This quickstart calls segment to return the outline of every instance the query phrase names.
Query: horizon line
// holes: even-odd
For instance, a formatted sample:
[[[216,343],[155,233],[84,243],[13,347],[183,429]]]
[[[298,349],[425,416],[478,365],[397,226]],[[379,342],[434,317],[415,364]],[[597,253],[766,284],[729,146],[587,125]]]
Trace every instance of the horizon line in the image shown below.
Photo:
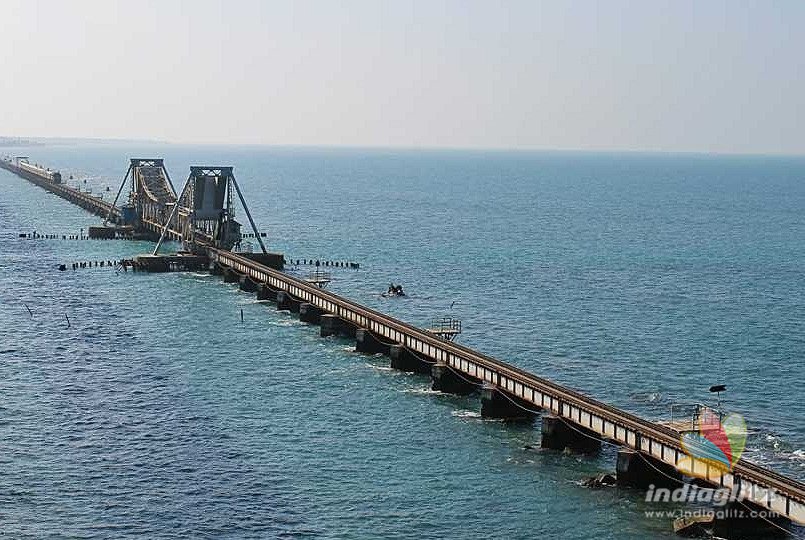
[[[769,151],[753,151],[749,152],[727,151],[653,149],[643,148],[580,148],[558,147],[527,147],[436,145],[431,146],[368,144],[341,144],[333,143],[313,144],[291,143],[239,143],[217,142],[195,142],[138,138],[62,136],[30,136],[0,135],[0,148],[14,148],[25,144],[7,145],[3,142],[14,140],[41,144],[45,142],[58,143],[105,143],[124,144],[128,143],[156,145],[191,146],[249,147],[299,149],[366,150],[429,151],[539,153],[609,154],[695,155],[700,156],[751,157],[785,157],[800,158],[805,157],[805,153],[793,153]]]

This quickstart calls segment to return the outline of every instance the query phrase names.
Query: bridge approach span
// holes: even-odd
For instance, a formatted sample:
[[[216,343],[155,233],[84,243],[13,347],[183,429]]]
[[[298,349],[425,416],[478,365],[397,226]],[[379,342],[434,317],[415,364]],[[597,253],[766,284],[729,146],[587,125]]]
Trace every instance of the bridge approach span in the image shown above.
[[[444,340],[433,334],[317,287],[287,274],[272,269],[232,252],[208,247],[210,260],[279,291],[283,291],[302,301],[388,340],[399,344],[422,356],[446,365],[461,374],[487,383],[540,409],[548,411],[573,425],[675,467],[683,458],[689,458],[682,447],[679,432],[667,426],[644,419],[464,346]],[[704,461],[693,459],[694,470],[708,481],[712,486],[740,490],[746,500],[775,512],[799,524],[805,524],[805,485],[768,469],[741,459],[727,475],[713,469]]]

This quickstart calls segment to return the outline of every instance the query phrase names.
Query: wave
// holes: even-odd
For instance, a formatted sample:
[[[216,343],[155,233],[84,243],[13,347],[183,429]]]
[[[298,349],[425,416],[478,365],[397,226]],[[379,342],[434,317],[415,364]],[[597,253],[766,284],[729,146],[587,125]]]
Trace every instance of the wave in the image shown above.
[[[451,412],[452,416],[460,418],[481,418],[480,412],[467,410],[455,410]]]
[[[434,390],[429,387],[424,388],[411,388],[402,390],[401,392],[404,393],[419,395],[440,395],[445,394],[438,390]]]
[[[394,369],[388,366],[382,366],[369,363],[364,363],[365,366],[379,371],[395,371]]]

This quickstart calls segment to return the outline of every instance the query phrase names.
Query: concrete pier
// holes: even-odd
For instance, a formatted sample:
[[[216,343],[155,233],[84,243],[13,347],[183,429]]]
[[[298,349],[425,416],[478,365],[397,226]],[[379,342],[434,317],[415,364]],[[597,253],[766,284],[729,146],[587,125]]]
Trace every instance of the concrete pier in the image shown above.
[[[352,338],[356,338],[358,326],[348,321],[341,319],[339,330],[340,334],[346,337]]]
[[[425,361],[401,345],[392,345],[389,349],[389,355],[391,359],[391,367],[400,371],[424,374],[431,374],[434,363]]]
[[[492,385],[488,384],[484,384],[480,391],[481,403],[481,415],[485,418],[494,418],[523,421],[533,421],[536,415],[533,411],[536,408],[531,404],[527,405],[519,402],[518,398],[504,394],[503,391]]]
[[[542,439],[541,446],[544,448],[563,451],[568,449],[584,453],[593,453],[599,450],[601,445],[601,441],[595,433],[586,431],[582,426],[569,426],[564,419],[554,415],[544,415],[542,418],[542,424],[541,431]]]
[[[299,317],[301,321],[306,322],[312,324],[318,324],[322,313],[320,309],[313,305],[309,303],[301,303],[299,310]]]
[[[386,355],[390,355],[390,344],[379,339],[367,329],[361,328],[356,330],[355,338],[356,340],[356,351],[369,354],[374,354],[381,353]]]
[[[674,467],[645,454],[631,449],[620,448],[617,455],[616,476],[618,485],[646,489],[651,485],[659,487],[676,488],[682,486],[682,475]]]
[[[234,270],[230,269],[225,269],[223,273],[224,281],[226,283],[240,283],[240,274]]]
[[[751,512],[755,512],[755,515],[764,515],[768,513],[768,509],[761,506],[743,501],[742,503],[732,502],[728,503],[721,509],[727,517],[723,519],[714,519],[712,531],[714,538],[735,538],[763,540],[778,539],[789,539],[793,537],[782,530],[786,528],[787,520],[783,518],[766,517],[765,519],[751,516]]]
[[[240,290],[247,292],[253,292],[257,291],[258,284],[253,281],[248,275],[242,275],[239,279],[239,286]]]
[[[320,333],[321,337],[326,337],[332,335],[338,335],[340,332],[341,324],[341,320],[338,316],[331,314],[322,314],[319,321],[320,327]]]
[[[257,301],[264,300],[277,301],[277,291],[266,285],[260,285],[257,289]]]
[[[277,294],[277,310],[287,310],[293,313],[299,313],[299,310],[301,302],[293,297],[288,293],[280,290]]]
[[[468,395],[476,392],[479,388],[480,382],[476,383],[477,379],[475,380],[464,374],[460,375],[455,372],[448,365],[438,362],[433,365],[431,370],[432,386],[432,390],[459,395]]]

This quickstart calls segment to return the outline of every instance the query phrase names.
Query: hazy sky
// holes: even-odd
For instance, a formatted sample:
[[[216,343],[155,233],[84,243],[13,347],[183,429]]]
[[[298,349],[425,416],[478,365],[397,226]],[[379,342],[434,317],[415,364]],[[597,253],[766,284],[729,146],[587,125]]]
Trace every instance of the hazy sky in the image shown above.
[[[805,1],[574,1],[320,1],[72,1],[0,0],[0,135],[159,139],[180,142],[384,146],[666,150],[671,151],[805,153]]]

